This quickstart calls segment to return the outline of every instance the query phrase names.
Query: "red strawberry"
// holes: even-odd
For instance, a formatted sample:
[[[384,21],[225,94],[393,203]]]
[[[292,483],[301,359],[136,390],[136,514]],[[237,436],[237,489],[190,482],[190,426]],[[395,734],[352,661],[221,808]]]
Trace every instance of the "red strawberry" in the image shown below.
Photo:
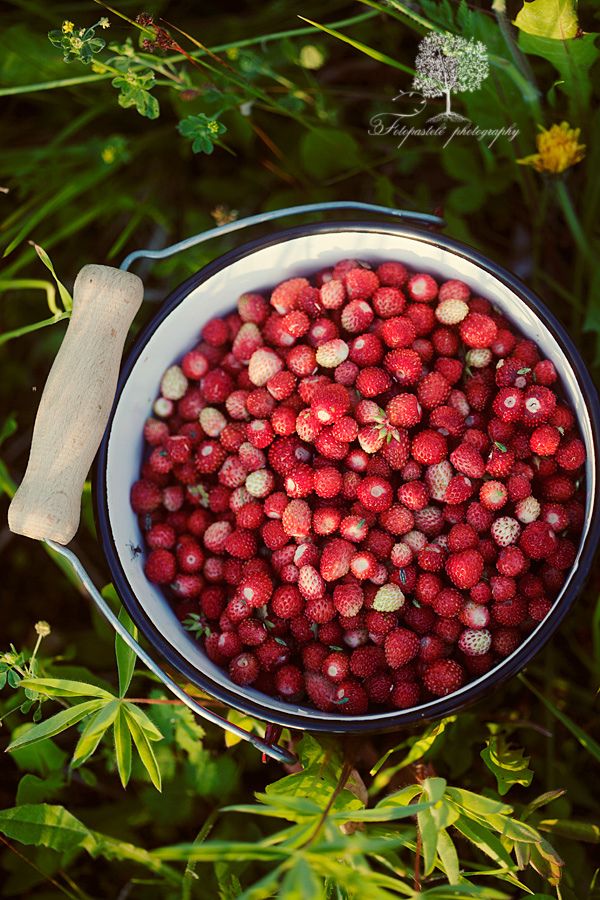
[[[348,391],[344,386],[337,384],[330,384],[317,387],[311,401],[311,410],[317,421],[323,425],[328,425],[342,418],[346,413],[350,406],[350,400]]]
[[[492,318],[484,314],[476,312],[469,312],[465,319],[462,320],[459,326],[459,333],[464,343],[468,346],[474,348],[486,348],[491,346],[497,335],[497,328],[496,324]]]
[[[399,384],[405,386],[416,384],[421,376],[423,369],[423,365],[420,357],[414,350],[408,349],[395,349],[385,355],[385,366]]]
[[[401,287],[405,284],[408,279],[408,272],[404,265],[396,261],[390,261],[380,264],[376,270],[377,275],[381,284],[386,286]]]
[[[556,453],[556,461],[561,468],[567,471],[575,471],[583,465],[586,459],[586,452],[584,442],[577,438],[573,438],[562,441]]]
[[[376,274],[369,269],[358,267],[350,270],[345,276],[344,281],[348,297],[352,300],[361,300],[370,296],[379,286],[379,280]]]
[[[436,372],[430,372],[419,381],[417,388],[417,395],[419,402],[424,409],[430,410],[443,404],[450,394],[451,386],[444,376]]]
[[[425,465],[430,465],[439,463],[447,457],[447,444],[445,438],[437,432],[429,430],[424,430],[414,437],[411,444],[411,454],[414,460]]]
[[[258,676],[260,668],[257,658],[254,654],[248,652],[244,652],[233,658],[229,664],[229,673],[232,680],[235,683],[242,686],[252,684]]]
[[[438,286],[435,280],[428,274],[419,273],[410,278],[407,285],[407,289],[410,296],[414,301],[428,303],[434,300],[438,293]]]
[[[423,674],[423,681],[428,691],[433,695],[442,697],[452,693],[460,688],[464,682],[464,670],[456,661],[449,659],[442,659],[436,661],[426,668]]]
[[[365,508],[377,512],[381,512],[391,507],[393,500],[393,490],[388,480],[375,476],[367,476],[359,485],[357,491],[358,498]]]
[[[176,560],[174,555],[166,549],[157,549],[151,551],[148,555],[144,568],[145,575],[150,582],[157,584],[167,584],[173,581],[176,571]]]
[[[416,657],[419,653],[420,643],[416,634],[405,628],[397,628],[386,635],[384,645],[385,657],[388,664],[391,668],[397,668],[406,664]]]
[[[339,684],[335,693],[335,703],[341,714],[348,715],[362,715],[367,711],[368,705],[368,696],[365,690],[356,680],[349,679]]]
[[[556,396],[550,389],[542,385],[534,385],[526,389],[524,396],[522,419],[525,424],[529,426],[536,426],[548,422],[556,406]]]
[[[348,573],[350,565],[350,561],[354,553],[354,546],[349,542],[342,539],[335,539],[328,542],[323,549],[320,562],[320,572],[323,579],[327,582],[335,581],[341,578]]]
[[[336,685],[318,672],[309,670],[305,672],[305,681],[306,691],[311,701],[317,709],[327,712],[338,711],[335,704],[336,696]],[[323,648],[326,654],[326,648]]]
[[[519,547],[528,558],[536,560],[549,558],[556,551],[557,545],[557,541],[556,534],[546,522],[542,521],[535,521],[525,526],[519,541]]]
[[[446,563],[446,571],[449,577],[455,586],[461,589],[465,589],[472,588],[480,579],[483,572],[483,559],[480,553],[475,550],[466,550],[450,555]]]

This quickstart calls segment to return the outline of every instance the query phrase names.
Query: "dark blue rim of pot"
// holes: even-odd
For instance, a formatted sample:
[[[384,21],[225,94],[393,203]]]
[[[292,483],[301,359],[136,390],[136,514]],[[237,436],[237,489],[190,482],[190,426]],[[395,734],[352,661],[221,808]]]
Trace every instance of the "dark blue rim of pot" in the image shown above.
[[[164,320],[191,291],[217,272],[260,249],[304,236],[322,233],[354,231],[391,234],[443,248],[482,267],[510,289],[537,314],[565,352],[587,403],[595,447],[600,449],[600,405],[595,387],[575,345],[562,325],[540,300],[519,279],[472,248],[445,236],[411,227],[387,223],[350,221],[317,223],[299,226],[258,238],[224,254],[187,279],[167,297],[157,314],[138,336],[121,371],[115,401],[97,458],[94,490],[97,525],[105,555],[118,593],[131,617],[144,636],[166,661],[195,685],[226,704],[250,715],[287,727],[334,733],[362,733],[388,731],[450,715],[471,704],[521,671],[552,636],[581,590],[588,575],[600,536],[600,516],[594,510],[585,539],[578,568],[558,605],[542,624],[535,637],[485,677],[469,686],[458,696],[452,694],[429,703],[426,709],[415,707],[381,719],[379,724],[375,715],[367,721],[341,722],[312,710],[310,717],[300,715],[292,708],[284,713],[269,706],[269,698],[266,694],[263,703],[238,694],[234,683],[228,688],[197,669],[168,642],[149,617],[131,587],[121,566],[110,525],[107,502],[107,451],[117,400],[136,362],[151,337]],[[596,454],[596,477],[600,477],[600,462]]]

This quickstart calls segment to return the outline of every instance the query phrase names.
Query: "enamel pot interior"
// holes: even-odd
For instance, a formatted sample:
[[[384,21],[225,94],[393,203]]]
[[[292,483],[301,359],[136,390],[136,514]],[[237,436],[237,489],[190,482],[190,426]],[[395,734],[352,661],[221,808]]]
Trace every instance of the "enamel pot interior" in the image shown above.
[[[449,714],[520,670],[550,637],[578,593],[587,574],[598,539],[599,521],[596,496],[599,399],[578,353],[564,329],[535,296],[518,280],[468,247],[441,236],[394,224],[345,223],[307,225],[263,238],[232,251],[198,272],[168,298],[155,318],[137,340],[122,372],[116,399],[98,459],[96,487],[100,534],[116,586],[133,620],[162,657],[196,685],[234,708],[285,726],[335,732],[384,731]],[[585,523],[577,559],[550,613],[515,652],[490,671],[448,697],[426,702],[412,709],[356,716],[326,714],[304,706],[286,703],[230,681],[227,674],[206,657],[200,644],[184,630],[161,591],[144,578],[142,555],[132,553],[131,548],[143,543],[137,520],[129,505],[130,486],[138,477],[143,447],[142,432],[165,369],[197,343],[198,333],[207,320],[231,310],[240,294],[247,291],[265,292],[284,279],[309,274],[349,256],[375,264],[393,258],[444,279],[463,279],[473,292],[489,299],[528,337],[534,340],[558,368],[567,397],[575,410],[587,450],[587,495]]]

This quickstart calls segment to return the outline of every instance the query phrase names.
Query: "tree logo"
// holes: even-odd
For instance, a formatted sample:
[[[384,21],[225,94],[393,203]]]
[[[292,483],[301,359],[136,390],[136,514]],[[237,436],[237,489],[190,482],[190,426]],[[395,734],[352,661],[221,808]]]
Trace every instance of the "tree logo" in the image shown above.
[[[489,69],[487,49],[483,43],[472,38],[468,39],[448,33],[435,33],[427,34],[420,43],[415,63],[417,72],[413,81],[413,88],[420,91],[424,97],[446,97],[446,110],[427,121],[432,122],[468,121],[465,117],[453,111],[451,107],[451,93],[456,92],[472,92],[478,89],[489,74]]]

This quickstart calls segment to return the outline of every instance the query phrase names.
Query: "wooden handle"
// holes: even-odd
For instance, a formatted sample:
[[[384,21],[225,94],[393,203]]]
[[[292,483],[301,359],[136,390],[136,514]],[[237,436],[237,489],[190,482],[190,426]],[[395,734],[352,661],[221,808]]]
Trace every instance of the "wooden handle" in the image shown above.
[[[103,435],[113,402],[124,343],[130,325],[142,302],[143,284],[137,276],[111,267],[87,264],[80,272],[75,282],[72,314],[65,337],[47,379],[36,417],[29,460],[25,476],[10,505],[8,519],[11,531],[36,539],[50,539],[66,545],[76,533],[80,521],[81,498],[84,482]]]

